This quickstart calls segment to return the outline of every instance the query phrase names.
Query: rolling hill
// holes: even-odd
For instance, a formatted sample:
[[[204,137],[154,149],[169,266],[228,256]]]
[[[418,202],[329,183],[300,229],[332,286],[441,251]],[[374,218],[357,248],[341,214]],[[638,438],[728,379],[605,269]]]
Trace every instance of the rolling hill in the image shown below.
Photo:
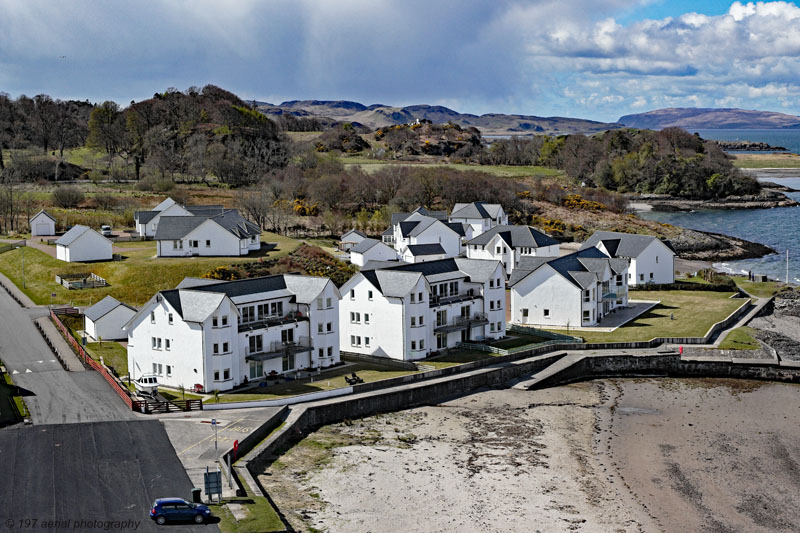
[[[725,108],[666,108],[639,114],[621,116],[618,122],[632,128],[660,130],[669,127],[680,127],[690,131],[700,129],[764,129],[787,128],[800,128],[800,117],[776,112]]]
[[[339,100],[335,101],[305,100],[301,101],[289,101],[276,105],[263,102],[253,102],[258,109],[268,115],[280,115],[289,113],[301,117],[327,118],[342,122],[358,123],[371,128],[377,128],[427,119],[436,124],[452,122],[461,126],[472,126],[478,128],[483,135],[517,135],[544,134],[595,133],[622,127],[621,124],[600,122],[575,118],[559,117],[541,117],[525,115],[491,114],[478,115],[461,113],[443,106],[427,105],[423,104],[401,107],[377,104],[367,106],[357,102]]]

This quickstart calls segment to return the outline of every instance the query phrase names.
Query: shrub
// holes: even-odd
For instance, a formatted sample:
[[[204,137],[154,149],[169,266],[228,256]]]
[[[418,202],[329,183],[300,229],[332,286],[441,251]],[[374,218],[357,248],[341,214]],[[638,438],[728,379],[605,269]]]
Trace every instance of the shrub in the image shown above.
[[[107,210],[111,210],[117,203],[116,197],[110,194],[106,193],[99,193],[94,195],[93,199],[94,203],[97,208]]]
[[[84,199],[84,193],[79,188],[71,186],[63,186],[55,189],[51,195],[53,203],[55,206],[63,208],[70,208],[77,207]]]
[[[160,179],[152,176],[148,176],[137,183],[137,189],[142,191],[161,192],[168,192],[175,188],[175,184],[172,180],[164,179]]]

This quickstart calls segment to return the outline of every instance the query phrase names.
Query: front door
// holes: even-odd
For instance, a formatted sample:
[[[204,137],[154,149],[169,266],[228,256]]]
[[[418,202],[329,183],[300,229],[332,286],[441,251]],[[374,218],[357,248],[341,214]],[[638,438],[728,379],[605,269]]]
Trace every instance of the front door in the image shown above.
[[[468,342],[470,341],[471,333],[471,328],[468,328],[461,331],[461,342]]]
[[[447,335],[445,334],[437,334],[436,336],[437,346],[437,350],[440,349],[446,349],[447,347]]]

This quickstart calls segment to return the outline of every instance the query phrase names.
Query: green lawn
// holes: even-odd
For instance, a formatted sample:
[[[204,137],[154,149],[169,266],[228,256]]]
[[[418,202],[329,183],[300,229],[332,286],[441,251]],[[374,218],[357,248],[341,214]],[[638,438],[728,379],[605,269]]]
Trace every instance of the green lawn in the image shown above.
[[[496,356],[496,354],[477,350],[457,350],[450,353],[429,358],[419,361],[422,364],[432,366],[436,369],[445,368],[475,361],[482,360]]]
[[[362,156],[343,156],[340,161],[347,166],[361,166],[366,172],[373,172],[385,165],[402,165],[418,167],[447,168],[462,170],[471,170],[485,172],[501,177],[512,178],[538,176],[553,177],[563,175],[563,172],[557,169],[539,166],[484,165],[472,165],[460,163],[430,163],[410,161],[398,161],[374,159]]]
[[[415,373],[417,371],[407,370],[398,370],[369,364],[359,363],[358,364],[335,368],[314,377],[312,382],[309,378],[291,381],[265,387],[254,388],[240,393],[228,393],[219,395],[219,403],[275,399],[315,392],[340,388],[348,386],[344,378],[354,372],[366,382],[372,382]],[[207,403],[213,403],[215,399],[209,399]]]
[[[502,349],[509,349],[543,342],[552,339],[531,335],[512,333],[507,334],[510,338],[489,343],[491,346]]]
[[[266,498],[261,496],[252,497],[227,499],[225,503],[230,502],[240,502],[246,506],[248,513],[245,519],[237,521],[229,510],[222,504],[209,504],[213,516],[220,518],[218,526],[223,533],[264,533],[286,530],[278,514]]]
[[[752,350],[759,349],[760,345],[756,339],[752,336],[754,332],[753,328],[746,326],[733,329],[726,337],[719,347],[721,349],[744,350]]]
[[[165,389],[159,386],[159,392],[167,401],[182,400],[193,400],[202,399],[203,396],[191,393],[187,391],[181,393],[180,391],[168,389]]]
[[[106,366],[113,367],[119,376],[123,376],[128,374],[127,349],[117,342],[111,341],[105,341],[101,343],[95,342],[86,344],[85,348],[91,357],[99,362],[101,356]]]
[[[779,282],[751,282],[741,277],[732,277],[738,286],[750,294],[760,298],[769,298],[779,291],[785,285]]]
[[[635,291],[630,294],[637,300],[660,300],[661,304],[611,333],[576,331],[570,333],[584,338],[586,342],[618,342],[647,341],[657,337],[703,337],[713,324],[724,319],[744,303],[744,299],[730,298],[731,293],[704,291]],[[564,331],[554,331],[559,334]]]
[[[67,263],[58,260],[34,248],[27,247],[25,251],[25,266],[26,286],[24,291],[36,304],[50,304],[50,293],[56,293],[53,303],[58,304],[91,305],[109,294],[121,301],[131,305],[142,305],[157,291],[174,288],[185,276],[199,277],[216,267],[251,261],[261,257],[276,258],[289,254],[300,245],[300,241],[266,232],[261,235],[263,242],[277,243],[279,247],[265,254],[253,254],[239,258],[155,258],[156,246],[154,241],[122,243],[115,247],[125,257],[123,261],[95,263]],[[59,273],[73,273],[92,272],[107,280],[110,286],[102,288],[82,290],[69,290],[55,283],[55,275]],[[22,288],[22,253],[20,248],[0,255],[0,271],[11,279],[18,287]]]
[[[766,158],[760,159],[737,159],[733,161],[734,166],[740,168],[753,168],[757,169],[764,168],[800,168],[800,158],[779,157],[771,158]]]

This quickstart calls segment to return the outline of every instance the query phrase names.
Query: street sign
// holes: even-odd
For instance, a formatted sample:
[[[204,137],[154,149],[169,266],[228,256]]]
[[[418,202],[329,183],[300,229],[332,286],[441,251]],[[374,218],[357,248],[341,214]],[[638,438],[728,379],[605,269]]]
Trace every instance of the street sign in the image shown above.
[[[210,497],[215,494],[221,497],[222,491],[222,478],[220,470],[214,471],[208,471],[208,467],[204,475],[204,482],[205,494]]]
[[[215,418],[211,420],[211,424],[214,429],[215,443],[215,453],[218,449],[217,430],[217,423]]]

